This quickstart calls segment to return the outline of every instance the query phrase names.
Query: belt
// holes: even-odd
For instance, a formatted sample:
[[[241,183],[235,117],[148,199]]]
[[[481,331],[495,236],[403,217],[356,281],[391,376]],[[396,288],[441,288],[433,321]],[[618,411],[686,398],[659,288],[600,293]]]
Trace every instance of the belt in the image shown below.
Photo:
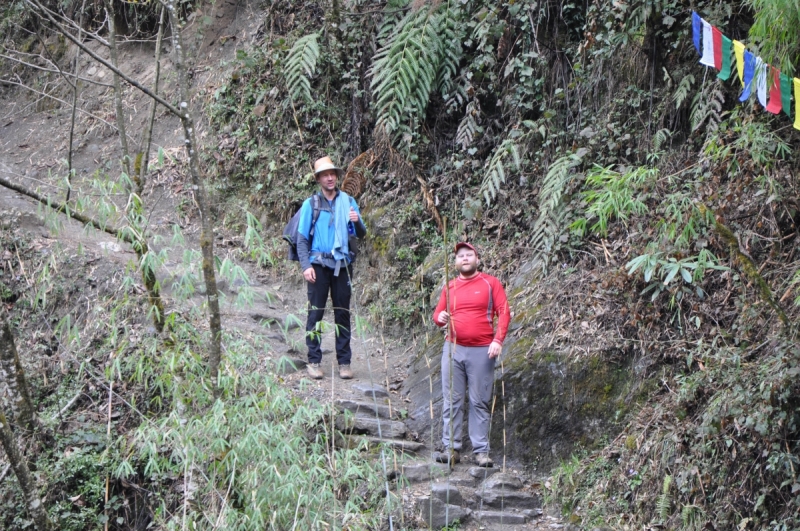
[[[338,277],[343,260],[336,260],[332,253],[320,252],[313,252],[310,257],[318,257],[333,260],[335,260],[334,276]]]

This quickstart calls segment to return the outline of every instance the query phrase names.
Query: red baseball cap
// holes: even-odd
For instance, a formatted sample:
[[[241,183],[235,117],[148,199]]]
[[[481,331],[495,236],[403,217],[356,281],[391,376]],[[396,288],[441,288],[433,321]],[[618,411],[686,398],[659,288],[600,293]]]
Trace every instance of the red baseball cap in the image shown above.
[[[454,253],[456,253],[462,248],[467,248],[473,251],[477,255],[479,254],[476,248],[471,244],[467,242],[460,242],[456,244],[454,249]]]

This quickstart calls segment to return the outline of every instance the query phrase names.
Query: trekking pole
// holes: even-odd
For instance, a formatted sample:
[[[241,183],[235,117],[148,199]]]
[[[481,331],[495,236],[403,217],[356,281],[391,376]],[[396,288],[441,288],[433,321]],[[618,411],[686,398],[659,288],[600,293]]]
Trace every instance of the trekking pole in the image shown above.
[[[451,300],[449,286],[448,250],[447,239],[447,218],[446,215],[443,220],[444,271],[445,275],[444,284],[446,303],[446,310],[449,316],[448,320],[447,327],[451,341],[444,340],[449,343],[448,352],[448,359],[449,371],[448,378],[449,382],[448,413],[449,417],[448,428],[449,444],[451,448],[445,448],[448,458],[448,467],[453,470],[455,463],[453,452],[454,433],[453,422],[454,418],[453,403],[453,358],[457,345],[457,341],[455,329],[453,322]],[[445,522],[449,525],[449,513],[450,475],[448,475],[447,484],[447,497],[445,509]]]

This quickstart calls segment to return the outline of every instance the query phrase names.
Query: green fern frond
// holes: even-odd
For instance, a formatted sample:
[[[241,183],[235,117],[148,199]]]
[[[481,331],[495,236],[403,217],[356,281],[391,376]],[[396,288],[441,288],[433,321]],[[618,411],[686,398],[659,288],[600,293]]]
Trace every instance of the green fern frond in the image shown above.
[[[459,124],[456,134],[456,144],[460,145],[463,150],[468,149],[476,137],[481,131],[478,121],[481,112],[479,102],[473,99],[467,106],[465,116]]]
[[[396,21],[392,19],[384,23],[391,25],[391,31],[380,30],[385,38],[379,40],[381,47],[375,56],[371,70],[371,86],[376,102],[376,129],[383,131],[395,146],[408,150],[414,137],[419,121],[425,114],[432,93],[438,88],[447,93],[456,92],[454,81],[461,56],[459,13],[449,2],[408,12],[401,20]]]
[[[660,152],[664,146],[669,140],[672,134],[671,130],[663,128],[656,132],[653,138],[653,148],[654,152]]]
[[[486,200],[487,206],[490,206],[500,190],[502,184],[506,182],[505,160],[510,154],[516,170],[520,169],[521,161],[517,146],[511,139],[506,139],[495,149],[491,157],[485,167],[485,175],[480,188],[480,192]]]
[[[656,504],[656,509],[661,522],[665,522],[669,518],[671,506],[670,491],[672,477],[668,475],[664,479],[661,495],[658,498]]]
[[[686,100],[690,92],[695,79],[693,75],[689,74],[683,77],[680,82],[677,88],[673,97],[677,108],[679,109],[683,104]]]
[[[565,190],[573,177],[572,170],[581,162],[581,158],[573,154],[569,154],[558,159],[551,165],[543,180],[539,194],[539,215],[533,226],[531,240],[531,245],[534,250],[534,258],[539,260],[543,272],[545,272],[556,240],[561,229],[564,218],[564,211],[562,199]]]
[[[707,131],[712,132],[717,130],[720,122],[722,121],[722,112],[724,101],[724,93],[719,82],[716,82],[712,84],[707,93],[705,91],[697,94],[693,100],[690,121],[693,132],[699,129],[705,124]]]
[[[316,65],[320,55],[317,33],[312,33],[297,40],[289,51],[285,62],[284,75],[289,93],[293,101],[311,101],[311,80],[316,70]]]

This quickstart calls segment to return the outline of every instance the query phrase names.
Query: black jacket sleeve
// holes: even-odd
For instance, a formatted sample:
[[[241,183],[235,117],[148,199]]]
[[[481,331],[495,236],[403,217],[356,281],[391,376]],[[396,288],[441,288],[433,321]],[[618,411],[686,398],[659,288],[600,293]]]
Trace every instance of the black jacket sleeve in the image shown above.
[[[358,221],[354,223],[355,234],[359,239],[364,237],[366,235],[367,231],[366,227],[362,219],[361,220],[360,216]]]
[[[304,271],[312,266],[310,261],[311,257],[310,254],[311,246],[309,241],[306,237],[299,233],[298,232],[297,239],[297,252],[301,266],[301,270]]]

